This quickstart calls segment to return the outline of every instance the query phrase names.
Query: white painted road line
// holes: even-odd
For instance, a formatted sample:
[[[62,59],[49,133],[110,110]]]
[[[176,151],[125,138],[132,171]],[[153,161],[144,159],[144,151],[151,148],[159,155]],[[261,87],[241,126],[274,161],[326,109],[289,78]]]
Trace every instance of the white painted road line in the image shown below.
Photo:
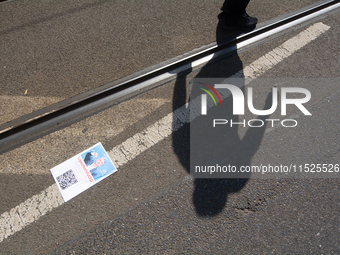
[[[46,174],[46,167],[42,167],[45,163],[40,161],[37,165],[35,152],[37,151],[33,148],[39,144],[40,148],[39,150],[43,150],[48,154],[52,155],[57,152],[60,146],[64,146],[67,140],[77,137],[83,137],[83,139],[98,137],[97,141],[102,139],[99,137],[115,137],[124,131],[127,127],[135,125],[140,120],[151,114],[165,104],[171,104],[171,100],[162,98],[136,98],[135,100],[123,102],[113,108],[106,109],[105,111],[101,112],[94,116],[85,120],[78,124],[69,126],[67,129],[61,129],[52,133],[47,137],[42,138],[37,141],[27,145],[14,151],[16,155],[17,160],[13,160],[13,156],[11,152],[5,153],[0,156],[1,165],[0,174],[31,174],[35,175],[40,174]],[[19,154],[26,155],[25,164],[17,158]],[[99,125],[92,125],[97,122],[103,118],[107,120]],[[128,112],[123,117],[123,112]],[[54,146],[50,147],[52,143]],[[88,127],[88,129],[83,128]]]
[[[184,125],[190,122],[196,116],[189,113],[191,104],[186,104],[153,124],[141,132],[128,139],[108,152],[109,156],[115,163],[118,168],[136,157],[141,153],[148,149],[170,135]],[[55,183],[39,194],[34,196],[7,212],[3,213],[0,217],[0,242],[37,220],[42,216],[64,203]],[[321,23],[316,23],[271,51],[266,54],[235,74],[233,77],[245,77],[247,83],[256,78],[261,76],[265,72],[286,58],[292,55],[297,51],[327,31],[330,27]],[[201,113],[197,110],[197,116]]]

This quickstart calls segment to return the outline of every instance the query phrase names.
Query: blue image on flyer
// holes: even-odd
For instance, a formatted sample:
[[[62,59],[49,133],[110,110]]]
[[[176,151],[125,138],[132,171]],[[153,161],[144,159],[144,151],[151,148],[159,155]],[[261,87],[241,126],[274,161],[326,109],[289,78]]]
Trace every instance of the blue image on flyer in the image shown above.
[[[115,166],[114,166],[101,144],[98,144],[98,145],[92,148],[88,151],[82,154],[81,155],[86,167],[90,172],[95,181],[99,180],[101,178],[105,177],[111,173],[115,172],[116,170]]]

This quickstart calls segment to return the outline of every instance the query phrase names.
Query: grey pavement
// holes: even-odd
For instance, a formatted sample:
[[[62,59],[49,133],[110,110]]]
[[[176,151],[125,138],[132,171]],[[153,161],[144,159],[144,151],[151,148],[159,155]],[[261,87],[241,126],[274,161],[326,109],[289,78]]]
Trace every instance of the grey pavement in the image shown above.
[[[339,179],[306,178],[302,179],[197,180],[189,175],[190,136],[188,124],[183,127],[125,164],[116,173],[70,201],[61,205],[0,243],[0,249],[2,254],[123,254],[127,253],[252,254],[335,254],[340,253],[339,234]],[[57,2],[54,9],[48,2],[30,1],[10,1],[0,5],[1,17],[7,14],[2,31],[2,43],[15,46],[2,48],[1,66],[7,66],[1,72],[3,91],[2,96],[21,96],[27,85],[31,84],[26,97],[53,98],[39,103],[39,107],[82,92],[216,40],[217,13],[221,1],[145,1],[141,2],[103,1]],[[49,134],[9,152],[2,154],[0,213],[5,213],[55,183],[49,169],[98,142],[108,151],[188,102],[190,91],[190,80],[195,77],[228,77],[302,31],[304,27],[247,51],[233,55],[220,62],[136,97],[56,132]],[[306,163],[339,164],[339,89],[338,84],[317,86],[310,84],[304,86],[312,92],[312,99],[307,106],[314,116],[298,117],[299,125],[294,131],[277,128],[265,132],[264,137],[253,136],[244,143],[250,147],[259,138],[262,142],[253,157],[240,159],[255,165],[267,162],[274,164],[289,163],[294,156]],[[331,29],[265,73],[261,78],[339,78],[339,13],[321,20]],[[306,5],[313,1],[252,1],[248,12],[260,18],[260,22]],[[263,98],[268,92],[268,88],[259,87],[258,97]],[[13,117],[13,107],[5,104],[8,116]],[[20,19],[10,15],[16,11],[20,13]],[[241,139],[246,131],[239,129],[238,135]],[[106,25],[114,22],[118,25],[113,28]],[[20,53],[14,47],[26,49]],[[238,148],[228,145],[229,150]],[[99,41],[96,32],[102,36]]]
[[[222,1],[218,0],[200,1],[136,1],[132,2],[124,0],[112,1],[87,0],[83,1],[41,1],[7,1],[2,3],[0,8],[1,36],[0,62],[1,90],[1,113],[0,124],[4,123],[39,109],[118,79],[153,65],[215,41],[216,37],[216,24]],[[262,1],[250,3],[248,9],[249,13],[258,17],[261,23],[277,16],[318,1],[312,0],[295,1],[291,0],[281,1]]]

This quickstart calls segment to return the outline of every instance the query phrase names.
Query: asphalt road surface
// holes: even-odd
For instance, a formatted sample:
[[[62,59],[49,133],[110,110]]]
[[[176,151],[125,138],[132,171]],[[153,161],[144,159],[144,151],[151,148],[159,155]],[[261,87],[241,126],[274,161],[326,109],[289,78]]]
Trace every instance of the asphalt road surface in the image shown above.
[[[127,253],[252,254],[340,254],[339,231],[339,178],[336,170],[340,163],[339,131],[340,127],[339,85],[339,12],[322,19],[293,29],[289,33],[240,53],[236,53],[218,62],[203,68],[51,134],[42,134],[41,138],[1,155],[0,182],[0,250],[2,254],[123,254]],[[219,39],[222,32],[217,26],[220,1],[179,2],[149,1],[132,5],[126,1],[88,1],[55,3],[59,8],[51,8],[49,2],[8,1],[0,4],[1,17],[8,16],[2,23],[1,41],[4,46],[1,50],[2,107],[7,116],[2,123],[31,111],[25,107],[14,117],[15,105],[7,102],[20,102],[25,106],[27,98],[33,94],[30,102],[36,102],[38,108],[82,92]],[[261,83],[261,79],[275,79],[277,88],[285,87],[289,79],[311,92],[311,99],[304,105],[312,115],[304,115],[298,107],[287,107],[287,118],[294,118],[299,124],[291,129],[280,125],[251,128],[240,125],[233,128],[219,127],[223,152],[236,165],[252,166],[269,165],[303,165],[303,175],[274,178],[264,174],[262,178],[230,179],[207,179],[193,178],[190,174],[190,124],[187,109],[193,78],[229,78],[241,73],[244,80],[243,90],[253,86],[257,109],[262,109],[272,86]],[[119,170],[118,171],[64,204],[50,172],[50,169],[100,141]],[[277,16],[313,3],[313,1],[262,1],[258,5],[253,0],[249,6],[249,13],[260,18],[260,24]],[[304,169],[320,163],[334,170],[330,177]],[[104,37],[98,40],[95,35],[101,23]],[[115,52],[108,43],[119,37]],[[269,118],[282,119],[280,111],[275,111]],[[239,120],[252,118],[251,112],[247,111]],[[110,29],[106,24],[115,21],[119,26]],[[228,97],[222,103],[231,106],[233,101]],[[10,18],[10,14],[17,11],[21,16]],[[28,96],[21,96],[29,84]],[[146,32],[128,22],[145,27]],[[34,32],[43,30],[39,39]],[[131,18],[131,13],[136,13],[135,21]],[[112,33],[118,27],[121,33]],[[56,65],[48,65],[48,60]]]

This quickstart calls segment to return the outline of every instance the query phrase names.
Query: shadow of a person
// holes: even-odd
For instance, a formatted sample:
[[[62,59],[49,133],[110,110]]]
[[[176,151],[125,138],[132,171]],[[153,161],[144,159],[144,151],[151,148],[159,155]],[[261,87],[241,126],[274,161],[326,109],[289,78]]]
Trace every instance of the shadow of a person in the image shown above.
[[[190,142],[194,142],[196,149],[201,148],[198,153],[203,153],[207,152],[217,158],[211,160],[220,159],[226,165],[234,166],[238,169],[242,166],[249,166],[252,158],[260,146],[266,127],[265,123],[262,127],[253,128],[249,128],[241,139],[238,133],[238,125],[231,126],[216,129],[221,135],[212,134],[209,136],[205,130],[211,129],[211,122],[209,122],[210,127],[204,127],[205,123],[195,124],[198,129],[202,129],[203,141],[190,140],[190,125],[193,125],[193,121],[187,125],[184,125],[180,130],[172,133],[173,148],[178,158],[189,174],[190,171]],[[250,174],[243,174],[241,178],[195,178],[194,183],[193,202],[197,215],[204,217],[210,217],[219,214],[225,206],[229,195],[242,189],[248,181]],[[208,62],[199,72],[195,78],[218,78],[222,81],[243,69],[242,63],[236,52],[234,54],[227,57],[222,61],[216,62]],[[190,70],[185,73],[179,73],[174,87],[173,100],[173,111],[185,104],[187,96],[185,84],[187,75],[192,71]],[[234,122],[238,122],[238,116],[233,114],[233,98],[230,96],[223,100],[223,118]],[[218,23],[216,31],[216,42],[219,45],[240,35],[234,32],[234,34],[226,33]],[[268,109],[271,104],[271,95],[268,94],[264,109]],[[209,115],[213,118],[214,112],[221,111],[215,107],[209,110]],[[242,77],[240,88],[244,91],[245,80]],[[261,116],[256,119],[265,120],[269,116]]]

